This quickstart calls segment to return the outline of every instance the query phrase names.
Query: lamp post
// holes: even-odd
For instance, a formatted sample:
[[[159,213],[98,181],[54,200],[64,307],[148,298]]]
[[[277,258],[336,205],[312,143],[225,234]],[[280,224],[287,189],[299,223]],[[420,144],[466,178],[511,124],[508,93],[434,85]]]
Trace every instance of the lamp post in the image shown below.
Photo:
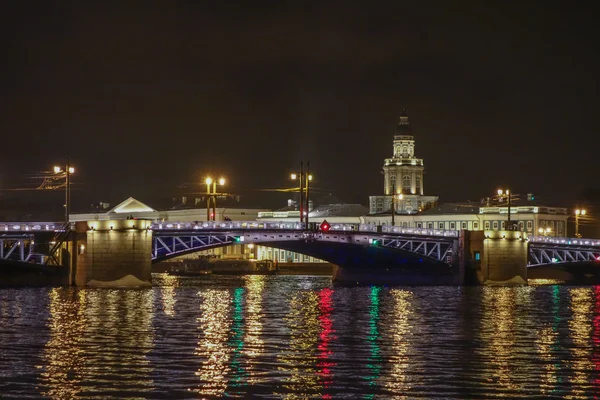
[[[308,229],[309,219],[309,211],[310,213],[309,198],[310,192],[309,185],[310,181],[312,181],[312,176],[309,172],[309,162],[307,162],[306,167],[305,181],[306,195],[306,201],[305,199],[306,207],[306,226]]]
[[[508,189],[504,190],[500,189],[498,189],[497,193],[499,197],[499,201],[505,194],[507,196],[508,206],[507,226],[506,227],[507,230],[512,230],[511,224],[511,209],[510,211],[511,205],[511,199],[512,195]]]
[[[304,171],[304,165],[301,160],[300,167],[300,173],[291,173],[290,177],[293,180],[299,179],[299,201],[300,223],[306,223],[306,227],[308,227],[309,200],[309,183],[313,178],[309,171],[309,162],[306,163],[306,171]]]
[[[579,233],[579,220],[580,216],[586,215],[586,210],[584,209],[576,209],[575,212],[575,228],[576,228],[575,232],[575,236],[578,238],[582,237],[581,236]]]
[[[64,169],[59,166],[53,166],[53,172],[59,176],[65,175],[65,222],[67,223],[69,222],[70,206],[70,175],[74,173],[75,169],[71,167],[68,159],[66,165]]]
[[[221,177],[218,181],[210,177],[208,177],[204,180],[207,186],[207,221],[215,221],[216,215],[216,201],[217,191],[216,192],[217,181],[222,187],[225,183],[225,179]],[[212,204],[212,219],[210,209]],[[210,190],[212,185],[212,191]]]

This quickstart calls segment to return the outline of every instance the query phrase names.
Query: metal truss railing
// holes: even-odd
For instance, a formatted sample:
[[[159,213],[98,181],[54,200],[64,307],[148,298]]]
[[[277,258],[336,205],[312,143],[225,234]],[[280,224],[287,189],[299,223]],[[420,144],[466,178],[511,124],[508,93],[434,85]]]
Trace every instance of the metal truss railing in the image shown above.
[[[600,248],[593,249],[589,248],[558,248],[537,246],[530,244],[529,249],[529,253],[530,259],[528,263],[528,267],[559,263],[571,263],[595,261],[600,263]]]
[[[307,230],[305,224],[298,222],[276,221],[211,221],[207,222],[156,222],[152,224],[152,229],[161,231],[176,230],[197,230],[201,231],[210,230],[237,230],[241,229],[248,230],[288,230],[303,231]],[[441,230],[418,228],[405,228],[394,226],[379,226],[371,224],[334,223],[330,225],[330,231],[356,232],[397,234],[402,235],[437,236],[448,237],[459,237],[459,231],[453,230]],[[319,223],[314,222],[314,226],[318,227]]]
[[[387,235],[352,232],[331,231],[327,233],[317,232],[296,231],[292,229],[282,230],[275,229],[247,230],[229,230],[222,232],[215,230],[202,232],[186,230],[180,225],[180,230],[166,231],[158,230],[154,232],[153,239],[152,258],[155,262],[187,253],[238,243],[255,243],[268,245],[269,242],[303,241],[310,242],[318,241],[390,248],[414,253],[421,256],[434,259],[445,263],[452,264],[454,260],[454,254],[457,244],[457,239],[445,237],[421,237],[417,236],[403,237]]]
[[[551,264],[560,263],[574,263],[581,262],[600,261],[600,240],[596,239],[551,237],[541,236],[528,237],[529,243],[529,258],[528,267]]]
[[[19,237],[12,236],[0,236],[0,259],[5,260],[40,263],[43,263],[43,256],[39,254],[34,253],[33,248],[34,241],[32,236],[28,235],[23,235]]]
[[[191,252],[198,251],[231,244],[235,242],[236,236],[229,234],[188,234],[182,233],[177,235],[167,236],[153,236],[152,257],[153,260],[158,260],[170,258],[179,255]]]
[[[448,264],[452,264],[454,260],[455,241],[445,241],[425,240],[421,238],[384,238],[381,239],[381,246],[401,250],[407,251],[440,261]]]

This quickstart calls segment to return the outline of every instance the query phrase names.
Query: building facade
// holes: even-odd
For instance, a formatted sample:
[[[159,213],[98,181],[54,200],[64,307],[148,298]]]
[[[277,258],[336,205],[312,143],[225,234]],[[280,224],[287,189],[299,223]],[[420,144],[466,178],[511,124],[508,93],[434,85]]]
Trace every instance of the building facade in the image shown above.
[[[384,159],[383,170],[384,180],[383,191],[384,195],[369,196],[369,210],[371,214],[391,211],[394,207],[394,212],[402,214],[410,214],[419,212],[435,205],[438,200],[438,196],[424,196],[424,166],[423,159],[416,157],[415,146],[415,139],[412,133],[412,128],[404,109],[399,120],[398,127],[393,139],[393,150],[392,157]]]

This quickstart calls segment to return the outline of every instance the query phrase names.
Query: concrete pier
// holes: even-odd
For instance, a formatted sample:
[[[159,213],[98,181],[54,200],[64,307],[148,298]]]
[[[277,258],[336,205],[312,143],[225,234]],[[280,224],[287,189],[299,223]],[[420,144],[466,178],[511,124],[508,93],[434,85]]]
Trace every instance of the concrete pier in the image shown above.
[[[464,256],[469,258],[469,262],[477,275],[478,282],[485,285],[522,285],[527,284],[528,243],[526,233],[518,231],[499,231],[487,230],[469,232],[469,249],[465,248]],[[470,254],[466,253],[467,249]]]
[[[151,221],[147,220],[104,220],[100,221],[77,222],[73,249],[75,253],[73,267],[75,285],[80,286],[103,287],[130,287],[151,286],[151,266],[152,232],[149,228]]]

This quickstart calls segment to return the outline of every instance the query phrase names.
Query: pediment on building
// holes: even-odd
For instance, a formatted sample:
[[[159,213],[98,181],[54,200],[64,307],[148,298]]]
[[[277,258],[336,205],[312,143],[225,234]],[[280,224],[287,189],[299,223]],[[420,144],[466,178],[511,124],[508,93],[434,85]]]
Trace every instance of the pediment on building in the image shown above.
[[[119,214],[124,213],[129,213],[150,212],[155,212],[157,211],[147,205],[136,199],[132,197],[130,197],[110,210],[109,213],[115,213]]]

